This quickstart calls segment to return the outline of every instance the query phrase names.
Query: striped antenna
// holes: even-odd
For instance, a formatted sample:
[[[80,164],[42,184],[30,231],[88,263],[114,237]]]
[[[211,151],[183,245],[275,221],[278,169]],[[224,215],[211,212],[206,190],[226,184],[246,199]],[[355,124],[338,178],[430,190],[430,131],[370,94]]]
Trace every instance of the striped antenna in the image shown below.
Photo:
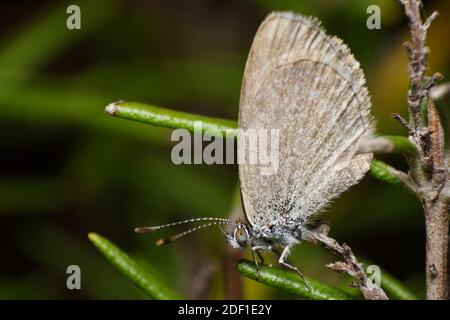
[[[201,229],[211,226],[215,225],[228,224],[232,224],[233,222],[229,220],[225,219],[221,219],[225,221],[214,221],[188,230],[176,235],[172,236],[168,238],[162,238],[157,240],[156,243],[157,246],[161,246],[172,242],[192,233]]]
[[[141,227],[135,228],[135,232],[138,233],[144,233],[151,232],[165,228],[183,224],[185,224],[193,222],[206,221],[211,221],[215,223],[213,224],[229,224],[233,223],[231,220],[223,218],[205,217],[207,218],[195,218],[176,222],[162,225],[154,226]]]

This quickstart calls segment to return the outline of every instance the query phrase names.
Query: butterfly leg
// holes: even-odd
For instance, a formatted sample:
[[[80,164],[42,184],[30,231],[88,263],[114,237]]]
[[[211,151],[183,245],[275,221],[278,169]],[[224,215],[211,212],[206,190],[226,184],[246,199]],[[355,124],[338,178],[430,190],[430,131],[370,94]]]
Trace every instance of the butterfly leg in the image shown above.
[[[259,265],[256,257],[257,254],[259,259],[260,259],[260,263],[263,264],[264,264],[264,260],[259,250],[272,250],[272,246],[254,246],[250,249],[252,250],[252,254],[253,260],[256,266],[257,273],[259,276]],[[256,256],[255,254],[256,252]]]
[[[256,253],[259,259],[261,264],[264,264],[264,259],[260,252],[261,251],[256,251]]]
[[[292,248],[296,243],[290,243],[292,244],[288,244],[284,249],[279,259],[279,264],[284,266],[298,273],[305,283],[309,290],[311,287],[310,283],[305,277],[301,271],[296,267],[291,265],[285,261],[289,253]]]
[[[259,265],[255,255],[255,252],[259,252],[257,251],[252,249],[252,257],[256,267],[256,271],[258,276],[259,276]]]

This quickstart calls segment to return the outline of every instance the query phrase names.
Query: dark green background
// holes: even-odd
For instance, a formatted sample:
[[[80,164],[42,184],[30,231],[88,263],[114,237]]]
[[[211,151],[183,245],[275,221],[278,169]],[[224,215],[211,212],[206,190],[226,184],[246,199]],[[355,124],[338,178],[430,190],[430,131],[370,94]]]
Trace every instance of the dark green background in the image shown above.
[[[170,246],[159,248],[154,246],[154,240],[178,229],[154,235],[138,235],[132,232],[135,226],[165,223],[192,217],[211,216],[226,217],[230,212],[237,182],[237,167],[230,165],[172,165],[170,158],[170,130],[152,127],[107,116],[102,110],[109,103],[122,98],[207,115],[236,119],[241,79],[247,54],[258,25],[271,10],[291,10],[320,18],[328,32],[342,38],[350,47],[365,71],[380,134],[405,134],[405,130],[389,116],[393,111],[406,116],[407,60],[401,44],[408,39],[407,23],[399,3],[393,0],[316,0],[300,1],[242,0],[150,1],[86,0],[78,1],[1,1],[0,10],[0,220],[1,231],[0,298],[52,299],[139,298],[145,297],[103,258],[87,239],[87,232],[95,231],[108,238],[161,277],[162,281],[188,297],[224,298],[223,279],[224,241],[218,229],[205,230]],[[387,269],[420,296],[424,291],[424,229],[421,209],[414,197],[405,191],[367,177],[330,207],[326,216],[332,223],[331,235],[341,242],[346,242],[360,255]],[[430,30],[428,44],[431,48],[430,70],[449,74],[450,1],[426,1],[425,12],[439,10],[441,14]],[[345,288],[350,279],[330,272],[323,265],[336,259],[321,248],[303,244],[293,251],[293,260],[307,275]],[[244,279],[244,298],[290,298],[276,290]],[[80,265],[82,272],[82,291],[69,291],[66,287],[66,267],[72,264]],[[78,3],[81,8],[82,30],[72,31],[66,29],[66,6]],[[382,30],[366,29],[366,7],[377,3],[381,8]],[[205,297],[194,289],[207,269],[212,265],[211,286]],[[406,168],[400,155],[381,158],[399,168]]]

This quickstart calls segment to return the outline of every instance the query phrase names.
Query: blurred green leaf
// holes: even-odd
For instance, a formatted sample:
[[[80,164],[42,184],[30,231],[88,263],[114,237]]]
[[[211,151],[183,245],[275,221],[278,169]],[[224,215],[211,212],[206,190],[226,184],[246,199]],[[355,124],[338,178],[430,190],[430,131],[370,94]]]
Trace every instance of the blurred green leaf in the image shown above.
[[[29,221],[25,220],[17,227],[12,230],[12,242],[17,242],[17,250],[36,266],[37,270],[47,273],[53,277],[52,282],[48,282],[49,289],[44,287],[42,291],[57,290],[69,298],[78,293],[66,289],[66,268],[73,264],[80,266],[82,273],[82,292],[78,292],[85,298],[94,299],[141,299],[146,297],[144,293],[139,290],[112,268],[110,264],[101,257],[84,237],[76,235],[57,225],[46,221],[33,219]],[[62,295],[40,296],[40,298],[54,299]]]
[[[66,8],[73,3],[70,1],[65,2],[48,9],[41,17],[36,17],[36,22],[32,23],[25,29],[12,37],[12,41],[5,44],[0,51],[0,98],[7,94],[16,90],[35,73],[38,68],[53,58],[60,52],[76,41],[91,34],[112,17],[121,9],[117,0],[109,1],[103,0],[94,2],[86,0],[78,1],[77,5],[81,6],[83,11],[83,22],[82,29],[78,31],[71,31],[66,26],[66,21],[67,17]]]
[[[18,279],[16,278],[0,278],[0,300],[20,300],[43,299],[44,297],[49,299],[58,297],[58,288],[52,287],[48,285],[52,279],[44,270],[39,270],[23,276]]]
[[[5,214],[31,212],[43,210],[54,212],[56,209],[58,203],[56,193],[57,188],[56,179],[49,177],[28,177],[26,178],[0,179],[0,193],[2,196],[2,200],[0,203],[0,215]]]
[[[46,86],[51,86],[62,81],[66,87],[89,90],[93,88],[98,92],[109,96],[111,101],[125,96],[137,101],[145,99],[169,105],[197,106],[200,100],[209,109],[220,109],[227,114],[234,114],[237,110],[233,108],[222,109],[227,106],[237,106],[245,57],[234,58],[230,57],[224,61],[210,60],[188,57],[150,59],[146,56],[144,60],[117,60],[98,63],[90,68],[68,76],[60,77],[51,76],[43,79]],[[123,79],[127,79],[125,86]]]
[[[150,297],[154,299],[167,300],[181,299],[181,296],[180,296],[164,285],[155,277],[136,263],[136,262],[105,238],[95,233],[89,233],[88,236],[91,241],[104,256],[118,269],[138,287]]]
[[[65,126],[71,125],[80,127],[84,129],[90,129],[104,131],[126,137],[156,145],[168,145],[167,133],[156,128],[142,126],[135,123],[127,122],[118,123],[113,119],[109,119],[104,116],[102,108],[108,101],[108,97],[97,93],[93,91],[80,91],[65,87],[57,86],[49,87],[36,84],[31,87],[27,87],[21,90],[19,94],[14,96],[3,102],[0,108],[0,118],[18,121],[32,125]]]
[[[390,299],[405,300],[417,300],[418,298],[406,287],[398,280],[393,276],[381,268],[380,284],[382,288],[383,288]],[[372,264],[362,259],[364,268],[366,271],[368,266]]]

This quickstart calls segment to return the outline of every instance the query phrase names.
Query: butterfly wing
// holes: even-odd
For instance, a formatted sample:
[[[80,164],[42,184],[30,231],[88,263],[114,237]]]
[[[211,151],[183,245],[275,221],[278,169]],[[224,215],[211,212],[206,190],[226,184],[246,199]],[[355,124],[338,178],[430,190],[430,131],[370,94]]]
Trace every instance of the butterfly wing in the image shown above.
[[[265,175],[261,172],[266,165],[240,163],[239,170],[242,198],[248,221],[255,226],[266,226],[280,223],[297,225],[306,222],[334,198],[360,180],[369,169],[372,154],[354,155],[358,144],[372,134],[374,125],[370,113],[370,99],[366,88],[363,72],[345,44],[340,39],[326,35],[318,20],[291,13],[271,13],[258,29],[247,60],[241,91],[239,117],[239,128],[245,131],[249,129],[279,129],[278,170],[273,175]],[[237,142],[242,146],[244,139]],[[243,157],[238,153],[238,160]]]

